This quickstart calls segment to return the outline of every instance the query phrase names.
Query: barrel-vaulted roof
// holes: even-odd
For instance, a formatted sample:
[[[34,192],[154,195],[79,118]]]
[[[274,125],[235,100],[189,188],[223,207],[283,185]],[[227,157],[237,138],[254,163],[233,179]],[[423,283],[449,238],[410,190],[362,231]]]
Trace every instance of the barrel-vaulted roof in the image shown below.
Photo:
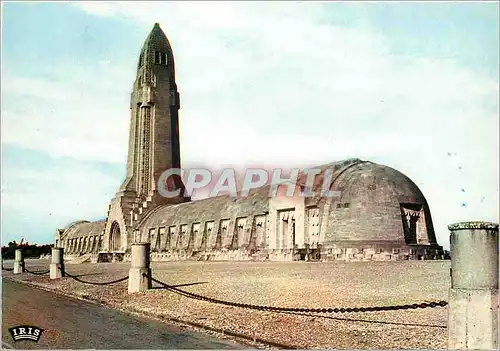
[[[250,191],[247,197],[233,197],[225,195],[173,205],[165,205],[158,209],[148,218],[144,222],[141,226],[150,227],[157,227],[165,225],[170,225],[189,224],[195,222],[199,222],[238,217],[245,217],[251,215],[263,214],[268,212],[269,204],[269,193],[268,186]]]
[[[105,220],[101,220],[93,222],[85,221],[80,221],[74,222],[67,227],[65,229],[62,235],[61,234],[61,239],[65,240],[66,239],[74,238],[86,236],[91,236],[100,235],[103,233],[105,226]]]

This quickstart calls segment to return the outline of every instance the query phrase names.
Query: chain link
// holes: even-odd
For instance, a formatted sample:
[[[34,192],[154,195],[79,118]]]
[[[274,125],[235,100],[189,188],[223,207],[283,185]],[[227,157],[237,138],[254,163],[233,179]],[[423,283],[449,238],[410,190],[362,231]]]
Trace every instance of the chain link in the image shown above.
[[[101,283],[99,282],[95,282],[85,281],[81,279],[76,276],[70,274],[66,272],[65,271],[65,275],[66,275],[73,279],[77,281],[85,284],[98,285],[108,285],[118,283],[126,280],[130,277],[127,276],[113,281]]]
[[[3,262],[5,259],[4,255],[3,257],[2,255],[2,260],[1,264],[2,270],[8,271],[12,271],[15,269],[13,268],[6,268],[3,266]]]
[[[322,313],[338,313],[361,312],[386,311],[432,308],[439,307],[444,307],[449,304],[445,301],[439,301],[425,302],[418,304],[413,304],[389,306],[381,306],[345,308],[299,308],[283,307],[267,306],[239,303],[221,300],[200,295],[176,288],[151,277],[151,280],[176,293],[190,298],[228,306],[251,309],[256,310],[276,312]],[[63,274],[83,284],[100,285],[108,285],[117,283],[128,280],[128,276],[112,281],[102,283],[100,282],[92,282],[83,280],[66,272]],[[44,275],[51,271],[34,272],[24,268],[26,272],[36,275]],[[2,270],[11,271],[14,268],[6,268],[2,266]],[[148,277],[147,273],[142,275]]]
[[[85,284],[98,285],[108,285],[118,283],[126,280],[130,277],[127,276],[113,281],[101,283],[99,282],[92,282],[83,280],[77,277],[66,272],[64,272],[63,276],[67,276],[77,281]],[[25,271],[31,274],[38,275],[44,275],[50,272],[50,270],[37,272],[33,271],[31,271],[25,267],[24,268]],[[2,269],[8,271],[13,271],[13,268],[4,268],[2,265]]]
[[[404,305],[373,307],[338,308],[295,308],[283,307],[265,306],[249,304],[238,303],[216,299],[196,294],[179,289],[162,282],[156,279],[151,278],[153,282],[155,282],[172,291],[181,295],[195,299],[228,306],[264,311],[279,312],[290,312],[313,313],[338,313],[361,312],[386,311],[426,308],[445,307],[448,303],[445,301],[425,302],[418,304]],[[142,274],[146,277],[148,275]]]
[[[2,270],[8,271],[12,271],[15,269],[13,268],[5,268],[2,264]]]
[[[50,272],[50,270],[38,272],[31,271],[29,270],[25,267],[24,266],[24,270],[29,273],[36,275],[44,275]]]

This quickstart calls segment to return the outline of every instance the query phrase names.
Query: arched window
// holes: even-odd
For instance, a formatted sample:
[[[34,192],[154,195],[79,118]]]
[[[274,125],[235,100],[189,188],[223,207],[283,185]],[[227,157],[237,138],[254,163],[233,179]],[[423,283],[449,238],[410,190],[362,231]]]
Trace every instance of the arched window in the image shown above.
[[[158,64],[166,65],[167,63],[167,57],[166,53],[157,51],[155,53],[155,63]]]
[[[119,225],[116,221],[112,223],[110,233],[110,241],[109,245],[110,251],[117,251],[120,249],[121,245],[120,229]]]

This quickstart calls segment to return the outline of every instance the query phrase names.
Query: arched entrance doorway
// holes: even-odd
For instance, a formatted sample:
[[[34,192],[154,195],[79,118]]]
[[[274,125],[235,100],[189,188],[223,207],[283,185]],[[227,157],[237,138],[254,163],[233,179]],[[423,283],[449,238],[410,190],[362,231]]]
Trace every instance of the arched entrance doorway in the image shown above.
[[[112,223],[110,233],[110,243],[109,248],[110,246],[110,251],[118,251],[120,250],[121,242],[120,229],[119,225],[116,221]]]

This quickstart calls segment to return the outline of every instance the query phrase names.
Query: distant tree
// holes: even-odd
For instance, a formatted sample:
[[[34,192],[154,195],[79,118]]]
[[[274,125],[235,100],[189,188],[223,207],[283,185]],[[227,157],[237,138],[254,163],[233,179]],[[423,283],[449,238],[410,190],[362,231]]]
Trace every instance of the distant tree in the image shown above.
[[[3,259],[14,259],[15,255],[15,249],[21,249],[25,258],[37,258],[44,254],[51,254],[51,249],[54,245],[43,245],[39,246],[35,244],[30,246],[28,243],[21,245],[16,242],[17,241],[8,242],[8,246],[2,246],[1,251]]]

